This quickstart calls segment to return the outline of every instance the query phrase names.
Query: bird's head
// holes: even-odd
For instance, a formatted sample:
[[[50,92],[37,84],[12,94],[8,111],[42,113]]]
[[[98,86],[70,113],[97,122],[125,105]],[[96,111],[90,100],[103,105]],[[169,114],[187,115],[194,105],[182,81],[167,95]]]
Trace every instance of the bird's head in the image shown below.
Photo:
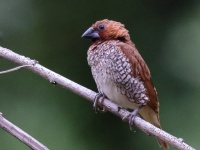
[[[130,40],[130,36],[129,35],[128,30],[126,30],[124,25],[119,22],[114,21],[106,19],[100,21],[98,21],[95,23],[88,29],[83,33],[82,37],[88,38],[93,40],[91,41],[97,41],[114,40],[120,40],[125,42],[126,41]]]

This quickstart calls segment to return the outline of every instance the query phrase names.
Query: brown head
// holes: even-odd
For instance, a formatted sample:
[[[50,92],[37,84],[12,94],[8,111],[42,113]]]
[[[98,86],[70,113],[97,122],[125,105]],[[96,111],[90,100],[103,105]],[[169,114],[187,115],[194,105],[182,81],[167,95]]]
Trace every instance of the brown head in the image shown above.
[[[124,25],[119,22],[114,21],[106,19],[103,20],[99,21],[98,21],[91,26],[88,30],[86,30],[82,36],[83,37],[88,38],[93,40],[91,41],[97,41],[114,40],[120,40],[125,42],[130,40],[130,36],[129,35],[128,30],[126,30]]]

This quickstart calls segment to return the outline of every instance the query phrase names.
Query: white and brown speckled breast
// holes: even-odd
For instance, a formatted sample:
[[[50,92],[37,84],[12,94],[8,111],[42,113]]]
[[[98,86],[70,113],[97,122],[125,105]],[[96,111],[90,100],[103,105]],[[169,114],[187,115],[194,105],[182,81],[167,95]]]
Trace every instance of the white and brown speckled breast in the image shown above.
[[[87,59],[89,64],[91,68],[92,74],[97,85],[97,87],[100,93],[104,94],[112,101],[123,107],[128,108],[134,108],[138,105],[135,104],[144,104],[144,105],[148,102],[149,98],[146,94],[146,89],[143,82],[139,77],[133,77],[132,74],[132,70],[131,65],[128,58],[124,55],[119,46],[117,46],[119,41],[113,40],[109,41],[97,44],[97,46],[93,47],[91,47],[88,51],[88,57]]]

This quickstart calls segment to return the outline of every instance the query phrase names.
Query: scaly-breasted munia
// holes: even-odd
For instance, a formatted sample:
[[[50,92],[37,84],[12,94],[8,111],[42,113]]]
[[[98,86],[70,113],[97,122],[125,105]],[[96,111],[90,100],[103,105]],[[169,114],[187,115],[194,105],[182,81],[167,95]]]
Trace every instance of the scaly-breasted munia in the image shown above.
[[[159,104],[156,90],[153,84],[151,79],[151,75],[148,67],[136,48],[134,43],[131,40],[129,34],[124,25],[119,22],[114,21],[105,19],[104,20],[98,21],[89,28],[82,36],[87,38],[92,39],[93,43],[90,47],[88,51],[88,58],[87,56],[88,63],[91,68],[92,74],[97,86],[99,93],[104,95],[110,100],[122,107],[132,109],[136,109],[140,107],[139,114],[147,121],[159,128],[161,128],[159,117]],[[161,139],[157,139],[160,145],[164,150],[168,149],[168,145],[163,141]]]

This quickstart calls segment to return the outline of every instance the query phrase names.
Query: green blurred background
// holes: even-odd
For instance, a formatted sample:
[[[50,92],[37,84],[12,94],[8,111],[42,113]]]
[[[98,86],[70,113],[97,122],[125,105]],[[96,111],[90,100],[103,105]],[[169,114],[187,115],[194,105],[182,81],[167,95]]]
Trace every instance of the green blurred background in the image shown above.
[[[135,0],[129,1],[113,0],[101,1],[81,0],[77,1],[67,0],[54,1],[18,0],[0,0],[0,45],[10,49],[18,53],[37,60],[43,65],[52,70],[84,86],[96,91],[96,86],[92,78],[90,70],[87,64],[86,54],[91,41],[81,38],[82,33],[93,23],[97,20],[106,18],[119,21],[125,24],[131,35],[132,39],[150,68],[153,79],[159,95],[160,105],[160,116],[163,128],[168,132],[178,137],[182,138],[189,144],[196,148],[200,148],[199,138],[200,134],[200,99],[200,47],[200,1],[196,0]],[[160,149],[154,137],[150,137],[135,127],[135,132],[130,132],[128,124],[123,122],[115,116],[109,113],[95,113],[92,108],[92,103],[89,102],[71,92],[60,87],[51,85],[50,83],[37,75],[25,69],[8,74],[0,75],[0,110],[6,118],[46,145],[50,150],[64,150],[68,149],[77,150],[133,150]],[[0,128],[0,149],[5,150],[28,150],[29,148]],[[0,70],[5,70],[13,67],[17,65],[0,57]]]

